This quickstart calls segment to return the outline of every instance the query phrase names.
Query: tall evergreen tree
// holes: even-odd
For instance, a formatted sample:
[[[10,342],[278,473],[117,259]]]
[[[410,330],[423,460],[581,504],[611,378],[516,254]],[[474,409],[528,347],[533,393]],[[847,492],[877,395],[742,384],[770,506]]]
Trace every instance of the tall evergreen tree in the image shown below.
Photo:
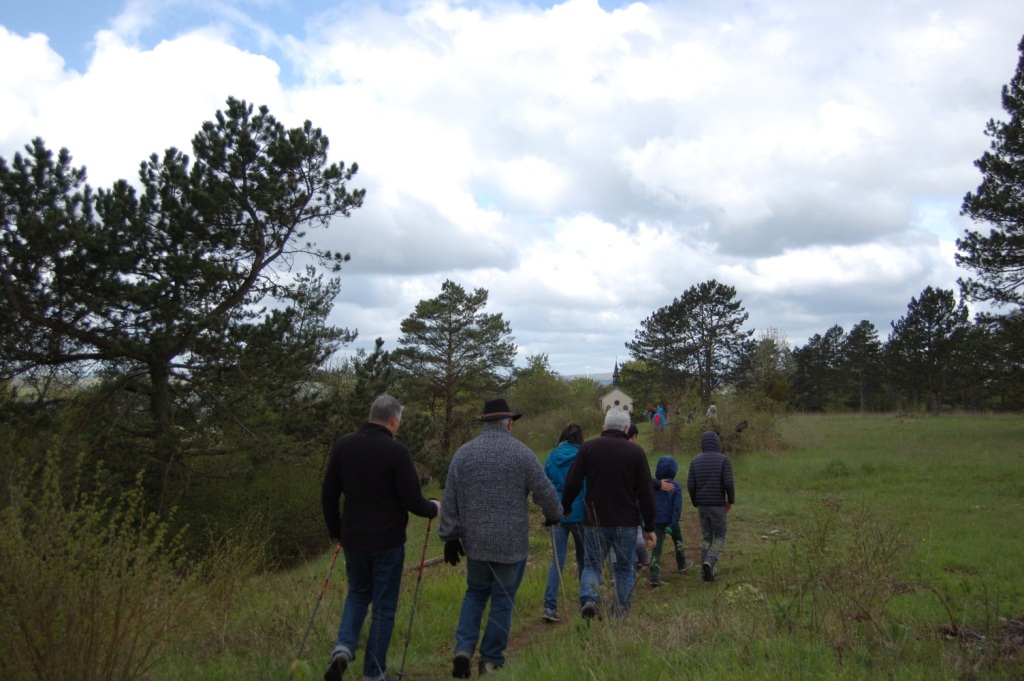
[[[860,412],[870,411],[874,408],[876,392],[880,381],[882,354],[882,343],[878,337],[877,329],[870,321],[862,320],[851,329],[844,339],[842,350],[847,373],[853,389],[856,403]]]
[[[947,392],[956,385],[958,367],[956,361],[970,327],[968,310],[962,301],[957,301],[952,290],[935,289],[929,286],[917,297],[911,299],[906,315],[893,322],[887,349],[903,384],[913,390],[922,390],[929,395],[933,412],[940,413]]]
[[[358,167],[328,162],[328,139],[309,123],[288,130],[267,112],[232,98],[192,140],[194,161],[174,147],[140,164],[141,194],[126,180],[95,192],[86,184],[85,168],[74,168],[67,149],[55,155],[37,138],[9,164],[0,158],[0,324],[5,330],[0,346],[4,364],[16,372],[32,371],[33,367],[97,363],[121,376],[120,384],[126,391],[147,396],[154,450],[164,470],[164,489],[178,449],[176,411],[191,398],[178,392],[196,374],[236,371],[254,347],[277,348],[282,340],[292,360],[300,355],[316,362],[349,337],[348,332],[319,324],[324,298],[337,291],[316,278],[289,275],[296,257],[307,257],[336,271],[348,256],[315,248],[305,237],[309,228],[323,228],[361,205],[364,191],[347,189]],[[311,322],[302,334],[293,324],[302,317]],[[305,303],[319,308],[310,314],[300,309]],[[266,302],[279,300],[289,312]]]
[[[781,330],[771,327],[758,334],[758,338],[750,346],[750,352],[744,356],[740,373],[741,385],[767,398],[780,401],[786,398],[793,367],[792,354],[788,340]]]
[[[836,325],[827,330],[824,335],[816,334],[810,338],[806,344],[793,350],[794,372],[791,394],[791,400],[798,408],[810,411],[824,411],[831,405],[834,409],[840,403],[842,367],[842,352],[843,328]]]
[[[1019,410],[1024,408],[1024,393],[1020,390],[1024,382],[1024,312],[1018,310],[1002,316],[984,316],[979,319],[978,325],[984,327],[987,341],[987,350],[981,360],[991,369],[985,377],[987,397],[995,408],[1009,410]]]
[[[452,453],[453,435],[461,418],[459,410],[471,409],[478,413],[482,400],[501,393],[509,387],[516,350],[509,323],[503,319],[501,313],[488,314],[483,311],[488,299],[487,289],[479,288],[470,293],[454,282],[446,280],[438,297],[418,302],[413,313],[401,322],[402,335],[392,358],[406,388],[407,399],[421,403],[430,414],[437,428],[441,453],[446,456]]]
[[[742,357],[749,351],[748,344],[753,331],[742,329],[749,316],[736,296],[736,288],[711,280],[691,287],[669,305],[658,309],[641,323],[641,328],[635,332],[634,340],[625,344],[635,359],[642,360],[670,375],[691,376],[696,382],[698,392],[705,405],[710,403],[713,393],[723,385],[736,379]]]
[[[960,212],[976,221],[993,225],[987,236],[975,231],[966,230],[963,237],[957,240],[958,252],[955,257],[957,264],[974,271],[978,277],[958,280],[963,294],[968,300],[989,301],[997,305],[1014,304],[1020,307],[1024,301],[1024,37],[1018,45],[1020,56],[1013,79],[1002,90],[1002,107],[1009,115],[1009,122],[990,120],[984,133],[991,139],[990,148],[974,163],[984,177],[976,192],[966,194]]]

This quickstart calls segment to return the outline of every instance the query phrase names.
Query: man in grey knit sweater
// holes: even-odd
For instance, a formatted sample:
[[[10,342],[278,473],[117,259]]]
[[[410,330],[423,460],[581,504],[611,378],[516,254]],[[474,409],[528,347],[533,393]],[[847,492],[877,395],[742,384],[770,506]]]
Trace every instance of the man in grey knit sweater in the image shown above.
[[[547,525],[557,523],[562,513],[554,487],[544,473],[534,452],[511,436],[512,424],[522,413],[512,413],[505,399],[485,401],[481,434],[458,449],[450,464],[442,500],[442,512],[438,536],[445,541],[445,561],[457,565],[461,554],[467,557],[467,586],[455,635],[456,640],[452,674],[453,678],[470,678],[470,663],[479,638],[483,612],[490,600],[490,610],[480,647],[479,674],[489,674],[502,666],[511,626],[515,594],[523,576],[529,548],[529,496],[542,510]]]

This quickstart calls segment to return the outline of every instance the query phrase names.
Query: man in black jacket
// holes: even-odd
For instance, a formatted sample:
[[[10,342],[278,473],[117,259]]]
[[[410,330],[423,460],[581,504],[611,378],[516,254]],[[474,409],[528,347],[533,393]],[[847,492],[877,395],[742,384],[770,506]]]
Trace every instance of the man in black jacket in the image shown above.
[[[422,497],[418,476],[408,449],[394,438],[400,424],[402,407],[394,397],[384,394],[373,400],[368,420],[356,432],[343,436],[333,446],[322,487],[322,505],[329,536],[344,548],[348,588],[331,663],[324,676],[325,681],[339,681],[350,662],[355,659],[355,650],[366,615],[372,602],[371,626],[366,640],[363,673],[365,679],[387,680],[386,656],[393,631],[403,568],[408,514],[431,518],[439,515],[440,503]],[[343,495],[344,501],[339,514],[339,501]]]
[[[595,616],[599,600],[602,566],[610,551],[615,552],[615,584],[616,598],[611,611],[612,617],[625,618],[630,608],[636,557],[637,527],[642,525],[645,544],[649,550],[655,545],[654,496],[651,474],[644,449],[627,437],[630,420],[629,411],[612,409],[606,413],[603,430],[600,436],[587,441],[581,446],[566,478],[562,501],[563,509],[571,508],[576,497],[586,488],[584,500],[584,531],[585,557],[580,588],[581,614],[587,620]]]
[[[727,529],[727,513],[735,502],[735,492],[732,466],[728,457],[721,453],[720,437],[713,430],[702,434],[701,453],[691,461],[688,474],[687,488],[691,502],[697,509],[703,538],[701,553],[703,582],[714,582],[717,576],[716,565],[721,551],[725,545]]]

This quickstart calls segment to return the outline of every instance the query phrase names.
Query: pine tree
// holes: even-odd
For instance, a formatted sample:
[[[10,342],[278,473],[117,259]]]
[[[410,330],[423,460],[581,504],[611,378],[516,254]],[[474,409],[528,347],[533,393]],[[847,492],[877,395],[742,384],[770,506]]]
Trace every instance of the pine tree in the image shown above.
[[[1017,47],[1021,54],[1014,77],[1002,90],[1002,107],[1010,115],[1009,122],[989,120],[985,133],[991,139],[990,148],[974,163],[984,177],[976,193],[967,193],[963,201],[961,213],[979,222],[989,223],[993,227],[986,236],[976,231],[966,230],[963,237],[957,241],[956,263],[976,272],[977,278],[960,279],[958,283],[965,298],[980,301],[989,301],[997,305],[1024,303],[1024,37]]]

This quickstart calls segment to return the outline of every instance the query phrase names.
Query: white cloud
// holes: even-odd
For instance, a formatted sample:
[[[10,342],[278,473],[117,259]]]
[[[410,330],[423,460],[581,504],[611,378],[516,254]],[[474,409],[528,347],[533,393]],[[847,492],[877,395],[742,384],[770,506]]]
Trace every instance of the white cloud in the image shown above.
[[[547,352],[562,371],[607,370],[644,317],[691,286],[712,278],[736,287],[756,326],[782,328],[796,344],[836,323],[852,324],[865,317],[885,328],[926,285],[954,285],[953,240],[967,224],[958,214],[959,201],[980,179],[970,163],[988,146],[981,130],[999,110],[999,88],[1012,76],[1024,5],[996,0],[975,3],[735,2],[691,5],[651,0],[605,12],[596,0],[567,0],[546,9],[527,4],[435,0],[407,6],[347,3],[309,18],[305,33],[281,27],[262,11],[281,10],[280,3],[131,3],[94,38],[94,57],[82,74],[68,69],[42,36],[18,36],[0,29],[0,60],[18,67],[0,72],[0,150],[5,156],[38,134],[52,146],[68,146],[96,185],[133,175],[140,160],[171,145],[188,150],[191,137],[231,95],[264,105],[287,126],[309,119],[331,138],[332,158],[361,166],[353,186],[367,188],[366,205],[316,237],[326,246],[351,253],[335,315],[338,324],[360,328],[362,344],[381,334],[391,343],[417,301],[437,295],[444,278],[491,291],[491,310],[505,313],[524,353]],[[169,23],[160,41],[140,41]]]

